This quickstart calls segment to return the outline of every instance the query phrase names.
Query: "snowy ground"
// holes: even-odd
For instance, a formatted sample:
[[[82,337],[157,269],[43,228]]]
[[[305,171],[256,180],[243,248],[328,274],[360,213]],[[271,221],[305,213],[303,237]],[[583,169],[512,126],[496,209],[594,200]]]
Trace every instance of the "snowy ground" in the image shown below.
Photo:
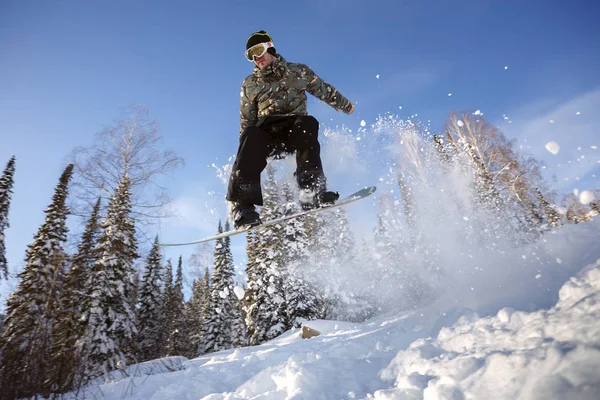
[[[136,378],[124,378],[90,388],[81,398],[182,400],[289,399],[594,399],[600,398],[600,250],[600,217],[593,222],[564,227],[558,233],[550,234],[534,246],[516,250],[506,256],[507,268],[493,271],[471,282],[451,283],[444,296],[428,307],[409,312],[389,313],[360,324],[331,321],[312,321],[309,325],[321,332],[321,336],[306,340],[299,338],[299,330],[290,331],[275,340],[260,346],[220,352],[188,361],[178,359],[173,363],[175,371],[146,375],[149,363]],[[464,289],[475,282],[479,287]],[[507,290],[497,290],[500,285]]]

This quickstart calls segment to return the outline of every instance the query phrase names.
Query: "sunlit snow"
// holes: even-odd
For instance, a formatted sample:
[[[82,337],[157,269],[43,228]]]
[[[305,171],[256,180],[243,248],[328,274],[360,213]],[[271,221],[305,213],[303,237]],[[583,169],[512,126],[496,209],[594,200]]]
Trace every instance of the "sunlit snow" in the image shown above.
[[[556,155],[560,151],[560,147],[555,141],[551,141],[547,143],[546,142],[545,148],[551,153]]]
[[[587,205],[594,201],[595,200],[595,196],[593,192],[591,191],[585,190],[580,193],[579,197],[582,204]]]

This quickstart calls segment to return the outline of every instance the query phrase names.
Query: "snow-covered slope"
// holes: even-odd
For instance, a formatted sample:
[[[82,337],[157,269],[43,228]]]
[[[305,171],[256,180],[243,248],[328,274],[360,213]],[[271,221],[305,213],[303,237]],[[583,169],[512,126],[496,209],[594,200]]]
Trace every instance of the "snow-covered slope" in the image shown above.
[[[215,353],[182,363],[183,370],[146,375],[135,373],[135,366],[127,370],[137,377],[116,379],[112,382],[88,388],[79,398],[188,400],[277,399],[595,399],[600,398],[600,250],[600,222],[598,218],[592,223],[564,227],[557,233],[550,234],[537,244],[505,255],[506,267],[469,280],[449,282],[448,289],[440,299],[427,307],[407,312],[391,312],[360,324],[331,321],[311,321],[309,325],[321,332],[320,336],[306,340],[299,338],[299,330],[290,331],[275,340],[259,346]],[[143,371],[152,370],[145,362]]]

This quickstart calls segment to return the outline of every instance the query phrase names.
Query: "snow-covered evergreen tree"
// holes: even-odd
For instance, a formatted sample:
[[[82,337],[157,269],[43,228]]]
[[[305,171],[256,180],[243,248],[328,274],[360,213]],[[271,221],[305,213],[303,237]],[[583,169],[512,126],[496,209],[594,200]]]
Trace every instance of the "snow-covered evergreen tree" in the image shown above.
[[[248,338],[247,329],[245,323],[245,319],[242,301],[236,297],[232,307],[234,307],[231,311],[232,316],[231,320],[232,320],[231,332],[232,338],[232,347],[244,347],[248,345]]]
[[[342,207],[326,212],[320,213],[316,216],[318,220],[314,225],[318,228],[310,237],[310,247],[315,249],[312,260],[317,270],[322,270],[326,275],[320,280],[325,282],[321,289],[325,309],[324,318],[354,321],[362,321],[372,314],[371,299],[367,297],[367,292],[358,292],[354,286],[357,281],[367,282],[373,278],[372,266],[365,262],[359,269],[356,265],[358,258],[355,238],[351,230],[346,210]],[[351,280],[345,271],[349,268],[354,271]],[[364,279],[359,279],[359,274],[364,274]]]
[[[139,295],[139,302],[137,322],[138,332],[138,361],[145,361],[161,357],[161,351],[163,320],[164,311],[162,299],[163,297],[162,292],[164,287],[162,265],[162,258],[160,252],[159,241],[157,236],[147,259],[146,268],[141,281]]]
[[[287,321],[286,325],[290,327],[300,327],[304,321],[322,318],[322,305],[318,294],[314,287],[308,283],[303,274],[303,269],[310,257],[310,249],[306,226],[307,218],[297,218],[287,222],[283,227],[282,248],[284,252],[285,276],[284,287]],[[283,214],[290,215],[299,212],[300,208],[295,199],[290,183],[286,181],[282,184],[281,197],[283,204]]]
[[[6,257],[5,238],[5,231],[9,226],[8,214],[9,210],[12,193],[12,188],[14,183],[15,161],[14,155],[9,161],[3,173],[2,177],[0,177],[0,276],[4,275],[4,279],[8,279],[8,266]]]
[[[185,327],[186,335],[189,339],[184,355],[189,358],[197,357],[200,354],[198,350],[201,343],[202,334],[201,330],[203,321],[202,312],[203,292],[204,286],[202,280],[195,280],[193,284],[193,290],[191,299],[185,304]]]
[[[58,296],[66,255],[63,248],[68,230],[66,226],[68,185],[72,175],[73,165],[69,164],[62,174],[50,205],[45,211],[45,221],[36,234],[33,243],[28,246],[25,269],[18,275],[20,280],[17,288],[7,301],[7,313],[0,339],[0,346],[2,350],[2,357],[0,369],[0,399],[11,399],[34,396],[38,393],[48,394],[49,388],[45,385],[50,370],[53,329],[57,319]]]
[[[233,347],[232,333],[233,319],[234,317],[233,312],[237,299],[233,290],[233,281],[234,269],[230,245],[230,238],[225,238],[217,241],[215,249],[214,267],[212,277],[212,286],[210,294],[210,306],[209,313],[204,323],[203,332],[203,348],[205,353],[228,349]],[[217,229],[219,233],[223,232],[223,228],[220,221]],[[225,229],[229,229],[229,225],[227,221]]]
[[[164,283],[162,299],[162,307],[163,311],[162,320],[162,331],[161,335],[162,341],[161,345],[162,349],[162,355],[166,356],[169,351],[167,340],[173,328],[172,324],[174,319],[171,304],[173,296],[173,268],[171,259],[168,259],[166,265],[164,277]]]
[[[255,345],[272,339],[289,329],[286,309],[284,287],[283,283],[285,271],[282,248],[282,225],[273,225],[263,229],[257,234],[259,238],[258,249],[252,255],[252,260],[249,253],[248,261],[251,269],[248,274],[249,305],[247,307],[246,322],[250,335],[250,344]],[[264,219],[268,220],[282,215],[281,201],[275,181],[272,166],[267,167],[267,177],[264,194],[264,205],[261,210]]]
[[[133,341],[137,333],[132,295],[135,271],[132,264],[138,256],[134,222],[131,217],[131,197],[129,177],[124,175],[114,195],[110,201],[106,218],[100,223],[103,230],[97,249],[99,258],[92,268],[90,279],[88,285],[90,289],[84,308],[84,317],[87,322],[86,332],[80,347],[81,355],[85,363],[84,382],[127,364],[132,358]]]
[[[231,347],[242,347],[247,345],[247,332],[243,315],[242,304],[234,291],[235,285],[234,277],[235,273],[231,248],[231,240],[228,236],[224,241],[223,255],[224,257],[223,267],[224,271],[223,278],[224,285],[227,289],[227,295],[223,300],[223,305],[228,311],[228,324],[230,325]],[[226,220],[225,229],[227,232],[230,228],[229,222]]]
[[[166,340],[166,356],[185,355],[190,340],[188,336],[185,327],[186,319],[185,321],[184,305],[183,286],[182,257],[179,258],[175,281],[170,294],[170,298],[168,304],[169,310],[169,314],[172,319],[169,324],[171,329]]]
[[[60,294],[60,309],[54,330],[54,336],[52,352],[52,370],[50,379],[59,394],[73,389],[74,385],[82,371],[82,365],[76,354],[76,342],[82,338],[85,331],[85,324],[82,320],[84,301],[89,289],[86,285],[92,267],[97,260],[97,252],[95,251],[100,233],[99,227],[101,199],[98,198],[84,231],[77,252],[71,259],[71,266],[64,280],[63,288]]]
[[[374,235],[375,245],[373,249],[373,257],[371,261],[371,270],[378,281],[377,306],[384,310],[404,308],[414,308],[428,293],[427,287],[419,277],[415,270],[415,264],[424,269],[430,265],[428,257],[430,250],[427,245],[422,243],[421,237],[418,226],[407,227],[401,218],[392,198],[387,194],[382,194],[377,226]],[[407,231],[411,233],[409,240],[405,239]],[[407,257],[411,257],[411,262],[407,262]],[[417,258],[412,256],[418,252]]]
[[[202,321],[206,321],[210,312],[211,306],[211,302],[210,302],[212,282],[210,273],[208,267],[205,267],[204,277],[201,283],[202,285],[202,298],[201,309]]]
[[[257,231],[249,231],[246,236],[246,250],[247,262],[245,268],[246,278],[249,286],[246,288],[242,302],[243,313],[245,318],[246,331],[249,344],[251,344],[250,339],[255,333],[257,327],[252,323],[252,318],[249,314],[257,299],[257,294],[254,288],[256,285],[254,284],[261,275],[260,266],[258,257],[259,253],[260,238]]]

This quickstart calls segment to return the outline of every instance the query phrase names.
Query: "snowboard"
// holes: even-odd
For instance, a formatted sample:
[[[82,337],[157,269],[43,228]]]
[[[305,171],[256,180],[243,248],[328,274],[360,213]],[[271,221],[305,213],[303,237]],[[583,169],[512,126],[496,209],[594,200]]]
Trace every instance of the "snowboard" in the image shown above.
[[[376,192],[376,186],[368,186],[350,195],[339,200],[334,204],[296,213],[265,221],[258,225],[252,226],[248,228],[227,231],[216,235],[189,242],[181,243],[161,244],[159,245],[165,247],[172,246],[183,246],[196,244],[216,240],[254,230],[259,230],[265,227],[281,223],[306,215],[320,212],[330,210],[334,208],[341,207],[365,198]]]

